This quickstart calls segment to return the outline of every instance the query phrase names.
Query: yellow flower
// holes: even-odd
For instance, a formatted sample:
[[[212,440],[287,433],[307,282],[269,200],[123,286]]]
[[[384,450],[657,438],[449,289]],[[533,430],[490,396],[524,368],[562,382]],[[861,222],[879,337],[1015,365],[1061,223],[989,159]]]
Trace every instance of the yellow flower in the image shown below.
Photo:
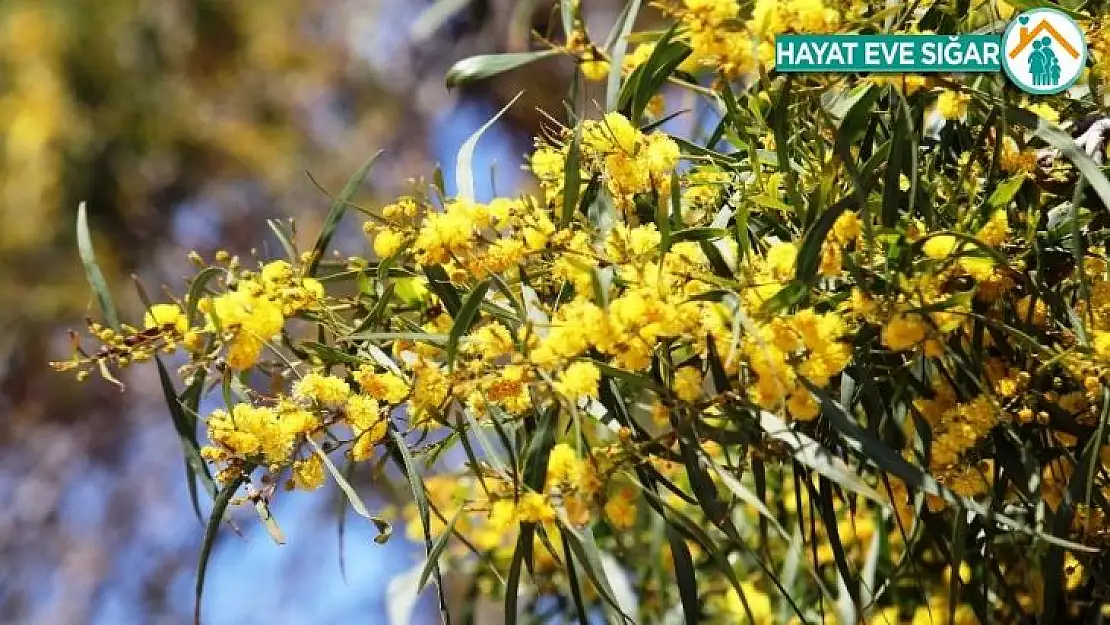
[[[144,317],[144,327],[148,329],[159,327],[172,326],[178,333],[185,333],[188,329],[188,324],[184,313],[179,305],[170,303],[152,305]]]
[[[324,375],[314,372],[306,375],[295,383],[293,387],[293,394],[296,398],[317,402],[325,407],[336,408],[343,404],[350,394],[350,388],[346,382],[340,378],[329,375]]]
[[[600,373],[598,369],[592,362],[579,361],[571,364],[560,374],[559,379],[555,386],[558,391],[569,399],[576,400],[582,397],[598,398],[598,385],[600,378]]]
[[[781,242],[775,244],[768,249],[766,257],[766,261],[768,266],[775,278],[781,280],[793,278],[795,271],[795,263],[798,251],[797,246],[789,242]]]
[[[375,236],[373,245],[376,256],[380,259],[391,257],[401,248],[404,242],[404,235],[400,232],[394,229],[386,227],[378,230]]]
[[[596,82],[606,80],[610,71],[610,64],[608,60],[601,58],[591,58],[581,62],[579,66],[587,80]]]
[[[584,127],[582,140],[583,145],[597,152],[606,153],[622,152],[630,156],[635,153],[641,134],[639,130],[625,117],[617,112],[610,112],[605,114],[602,120],[589,122]]]
[[[679,368],[675,373],[674,384],[674,390],[677,396],[684,401],[690,402],[694,402],[701,396],[702,386],[702,376],[696,367],[689,366]]]
[[[804,421],[812,420],[820,413],[820,404],[812,393],[804,388],[798,387],[790,395],[787,400],[787,408],[794,419]]]
[[[909,350],[920,343],[925,339],[927,327],[924,321],[919,315],[899,313],[889,320],[882,332],[882,340],[884,345],[895,351],[904,351]]]
[[[615,496],[609,498],[604,507],[604,511],[607,519],[616,529],[628,529],[634,526],[637,513],[637,509],[634,503],[634,493],[630,490],[625,490]]]
[[[315,490],[324,484],[324,468],[321,460],[318,456],[314,455],[308,458],[296,461],[293,465],[292,472],[294,483],[297,488],[301,490]]]
[[[648,136],[644,157],[652,176],[659,180],[665,179],[670,176],[678,164],[681,154],[678,144],[663,133],[655,132]]]
[[[554,521],[556,517],[555,512],[543,494],[533,492],[529,492],[522,496],[517,507],[517,514],[519,519],[526,522],[545,523]]]
[[[552,448],[549,456],[547,474],[547,483],[577,483],[581,477],[582,463],[573,448],[565,443],[559,443]]]
[[[949,235],[940,235],[929,238],[923,246],[922,250],[927,257],[934,260],[944,259],[951,255],[956,248],[959,242],[955,236]]]
[[[954,120],[962,118],[966,115],[971,96],[954,90],[944,90],[938,98],[936,105],[937,112],[944,118],[948,120]]]
[[[392,372],[380,373],[375,373],[371,367],[364,365],[353,375],[363,392],[378,400],[393,404],[400,403],[409,394],[409,388],[405,381]]]
[[[996,210],[991,215],[987,223],[978,232],[977,237],[985,243],[993,247],[998,247],[1004,243],[1007,239],[1009,234],[1009,227],[1007,215],[1005,210]]]
[[[1039,102],[1025,107],[1029,111],[1050,122],[1055,123],[1059,122],[1060,118],[1059,114],[1049,103]]]

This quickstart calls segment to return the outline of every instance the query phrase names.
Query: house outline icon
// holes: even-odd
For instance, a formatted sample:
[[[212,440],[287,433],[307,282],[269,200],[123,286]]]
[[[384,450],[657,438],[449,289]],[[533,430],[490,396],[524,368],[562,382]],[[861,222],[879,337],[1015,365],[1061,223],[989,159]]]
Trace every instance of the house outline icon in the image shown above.
[[[1019,40],[1017,45],[1008,53],[1009,58],[1014,59],[1043,32],[1046,32],[1057,41],[1066,52],[1073,58],[1078,60],[1080,57],[1080,52],[1065,39],[1046,19],[1042,19],[1033,29],[1023,26],[1019,31]]]

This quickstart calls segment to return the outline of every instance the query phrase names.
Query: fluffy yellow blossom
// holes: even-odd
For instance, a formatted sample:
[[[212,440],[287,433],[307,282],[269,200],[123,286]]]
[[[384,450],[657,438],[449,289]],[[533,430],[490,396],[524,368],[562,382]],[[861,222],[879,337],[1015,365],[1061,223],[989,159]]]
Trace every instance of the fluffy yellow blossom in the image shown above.
[[[547,474],[547,484],[568,483],[578,485],[583,476],[584,464],[571,446],[565,443],[558,443],[552,449],[549,456]]]
[[[598,394],[598,386],[600,379],[600,372],[594,363],[583,361],[579,361],[571,364],[561,373],[556,384],[556,389],[567,398],[574,400],[584,397],[596,398]]]
[[[144,316],[144,327],[149,329],[151,328],[171,326],[179,333],[185,333],[188,329],[188,324],[184,313],[179,305],[175,304],[156,304],[151,306]]]
[[[540,523],[546,523],[556,520],[555,512],[545,496],[539,493],[530,492],[524,494],[520,499],[517,508],[517,516],[522,521]]]
[[[702,389],[702,376],[697,368],[690,366],[682,367],[675,371],[674,388],[675,394],[684,401],[691,402],[695,401],[700,397]]]
[[[923,319],[917,314],[911,314],[899,313],[889,320],[882,331],[882,343],[894,351],[904,351],[912,349],[919,344],[926,338],[927,326]]]
[[[386,227],[378,230],[374,237],[373,245],[374,251],[378,258],[384,259],[392,256],[401,248],[404,242],[404,234],[392,228]]]
[[[622,489],[621,491],[607,500],[604,507],[606,518],[616,529],[628,529],[634,526],[637,514],[637,509],[635,505],[635,492],[630,489]]]
[[[354,373],[354,377],[361,390],[375,399],[392,404],[400,403],[408,395],[409,389],[407,383],[393,372],[377,373],[371,367],[363,365]]]
[[[373,446],[382,440],[388,432],[388,420],[381,414],[378,402],[368,395],[358,394],[349,397],[344,406],[344,414],[356,438],[351,450],[352,459],[359,461],[368,459],[372,454]]]
[[[350,394],[350,388],[346,381],[338,377],[311,372],[293,384],[293,396],[300,399],[316,402],[325,407],[336,408],[343,404]]]
[[[957,91],[949,90],[944,90],[937,99],[936,110],[944,119],[951,120],[961,119],[966,115],[971,96]]]
[[[622,152],[628,155],[633,155],[636,151],[642,133],[625,117],[617,112],[609,112],[599,121],[587,122],[583,131],[582,144],[586,149],[600,153],[607,153]]]
[[[793,278],[795,270],[795,262],[797,257],[798,249],[795,244],[788,242],[781,242],[773,245],[767,250],[766,260],[767,264],[775,278],[782,280]]]
[[[303,490],[313,490],[317,489],[324,484],[325,479],[323,463],[318,456],[314,455],[305,459],[294,462],[292,469],[293,480],[296,488]]]
[[[1007,215],[1005,210],[996,210],[991,215],[987,222],[978,232],[977,237],[986,244],[995,247],[999,247],[1007,240],[1009,233],[1009,227]]]
[[[959,240],[955,236],[949,235],[940,235],[929,238],[923,246],[922,250],[927,257],[931,259],[938,260],[949,257],[956,249],[959,244]]]

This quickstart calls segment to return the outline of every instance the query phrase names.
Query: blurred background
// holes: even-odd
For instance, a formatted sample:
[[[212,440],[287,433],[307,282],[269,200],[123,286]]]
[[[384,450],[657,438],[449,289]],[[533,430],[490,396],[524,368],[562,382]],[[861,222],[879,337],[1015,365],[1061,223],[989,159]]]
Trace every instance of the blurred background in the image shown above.
[[[296,217],[302,242],[312,240],[330,202],[308,177],[333,193],[378,148],[387,151],[356,198],[360,204],[378,205],[405,191],[410,177],[429,176],[439,162],[451,187],[455,154],[467,137],[521,90],[525,95],[481,141],[476,164],[481,195],[490,193],[488,170],[496,168],[497,192],[506,195],[528,184],[519,167],[543,119],[537,110],[560,111],[575,69],[568,59],[552,59],[471,87],[447,91],[442,77],[453,62],[475,54],[529,49],[533,31],[554,34],[557,11],[548,0],[3,0],[0,4],[0,534],[0,623],[192,623],[194,573],[203,528],[191,510],[179,447],[152,368],[131,371],[126,394],[96,379],[83,384],[48,369],[47,361],[68,357],[67,328],[81,328],[94,307],[76,252],[74,223],[78,202],[87,201],[97,252],[125,317],[136,322],[143,313],[130,276],[137,275],[155,300],[165,285],[180,293],[191,268],[185,256],[192,249],[209,258],[220,247],[241,254],[275,248],[266,219]],[[206,623],[383,623],[390,578],[420,562],[421,546],[406,541],[401,527],[384,547],[372,543],[375,528],[347,519],[345,578],[340,574],[335,492],[286,496],[274,511],[289,544],[275,546],[253,516],[241,515],[242,538],[224,530],[210,566],[204,615]],[[620,2],[591,0],[587,21],[602,40]],[[364,253],[366,242],[350,217],[339,243],[346,253]],[[361,483],[366,500],[375,502],[374,485]]]

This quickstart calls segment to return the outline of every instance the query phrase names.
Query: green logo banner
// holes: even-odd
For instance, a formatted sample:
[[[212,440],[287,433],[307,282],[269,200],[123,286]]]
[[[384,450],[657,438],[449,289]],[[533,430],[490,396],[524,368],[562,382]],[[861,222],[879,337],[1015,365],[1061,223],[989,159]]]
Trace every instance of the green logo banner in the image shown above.
[[[842,73],[860,72],[883,73],[952,73],[999,72],[1002,66],[1002,37],[992,34],[934,35],[852,35],[848,34],[828,35],[783,35],[775,37],[775,69],[779,72],[819,72]]]

